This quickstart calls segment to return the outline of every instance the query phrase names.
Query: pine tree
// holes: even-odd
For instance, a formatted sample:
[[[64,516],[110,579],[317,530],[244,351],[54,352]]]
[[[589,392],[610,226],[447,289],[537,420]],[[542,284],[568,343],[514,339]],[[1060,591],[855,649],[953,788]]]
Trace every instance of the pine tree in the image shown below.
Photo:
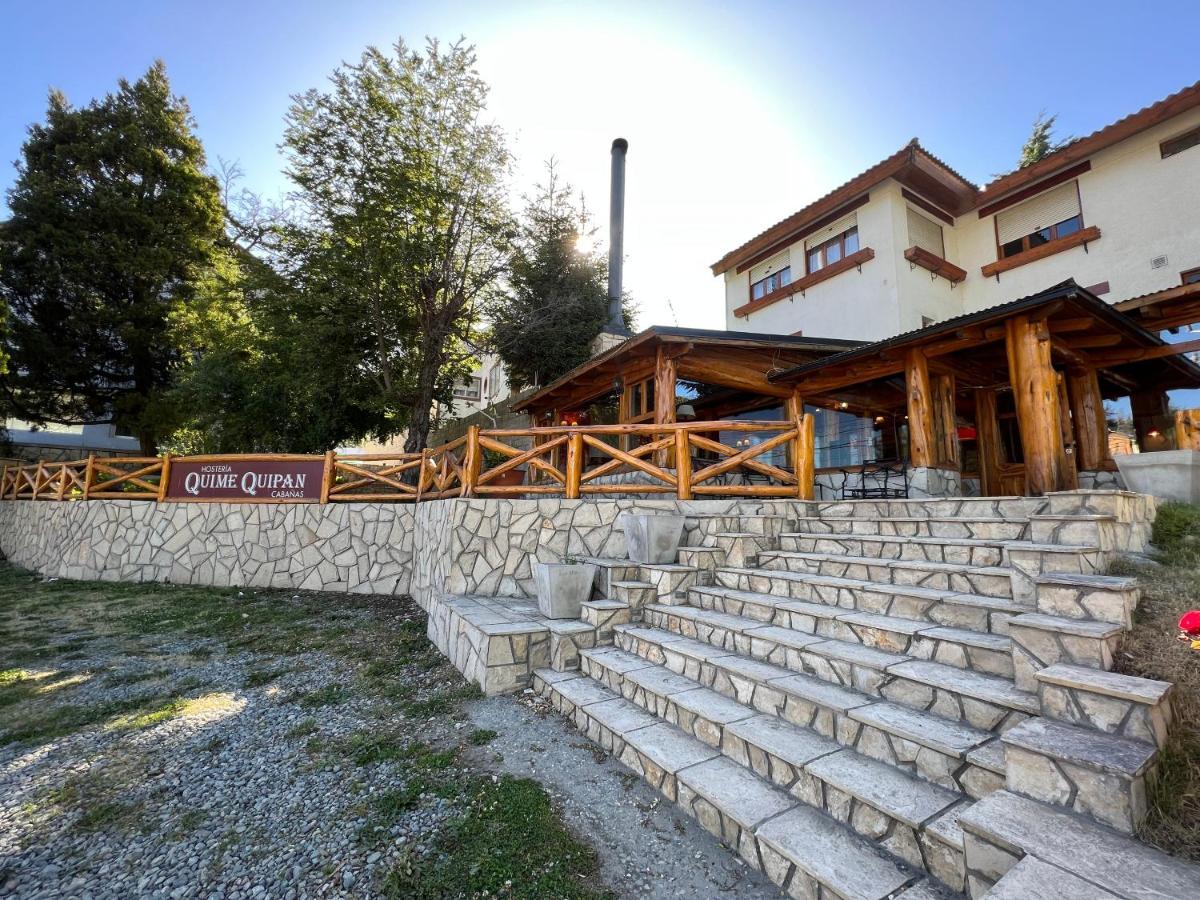
[[[139,81],[120,81],[117,92],[75,109],[59,91],[51,93],[45,122],[31,126],[8,202],[12,215],[0,234],[0,297],[11,309],[6,348],[12,359],[2,383],[8,411],[32,422],[114,422],[121,432],[137,435],[144,453],[155,453],[163,428],[162,396],[181,357],[169,320],[194,300],[197,288],[223,250],[223,215],[217,181],[205,173],[205,157],[186,101],[172,94],[164,65],[157,61]]]
[[[1053,131],[1057,116],[1053,115],[1047,117],[1044,111],[1038,115],[1034,123],[1030,136],[1023,146],[1019,161],[1018,168],[1024,168],[1035,163],[1069,143],[1070,139],[1055,141]]]

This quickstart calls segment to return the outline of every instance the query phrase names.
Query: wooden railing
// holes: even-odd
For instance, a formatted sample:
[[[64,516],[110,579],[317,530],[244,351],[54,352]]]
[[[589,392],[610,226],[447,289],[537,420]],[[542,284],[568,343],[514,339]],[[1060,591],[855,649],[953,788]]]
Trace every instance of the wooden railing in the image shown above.
[[[707,496],[743,496],[811,499],[813,494],[813,416],[804,414],[798,421],[721,421],[662,424],[575,426],[521,429],[482,429],[472,425],[463,437],[417,454],[325,454],[319,502],[414,502],[455,497],[521,497],[670,494],[684,500]],[[213,462],[255,459],[321,459],[317,457],[216,456],[192,457],[166,455],[162,457],[113,457],[4,467],[0,475],[0,499],[57,500],[122,499],[167,501],[167,486],[172,465],[181,462]],[[737,447],[719,440],[721,433],[738,435]],[[787,465],[769,461],[768,456],[784,455]],[[317,502],[282,499],[273,502]]]

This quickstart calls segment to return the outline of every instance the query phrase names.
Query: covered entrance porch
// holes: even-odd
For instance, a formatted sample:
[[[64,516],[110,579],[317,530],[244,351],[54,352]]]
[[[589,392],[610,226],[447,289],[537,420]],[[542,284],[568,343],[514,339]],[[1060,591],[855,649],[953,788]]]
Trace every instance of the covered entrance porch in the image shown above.
[[[1116,485],[1104,401],[1128,396],[1142,450],[1152,450],[1164,431],[1167,390],[1200,385],[1200,368],[1181,354],[1191,346],[1170,345],[1071,281],[1041,293],[773,374],[772,384],[791,386],[815,418],[814,454],[818,496],[837,497],[878,470],[881,459],[901,467],[910,496],[1037,495],[1055,491]]]

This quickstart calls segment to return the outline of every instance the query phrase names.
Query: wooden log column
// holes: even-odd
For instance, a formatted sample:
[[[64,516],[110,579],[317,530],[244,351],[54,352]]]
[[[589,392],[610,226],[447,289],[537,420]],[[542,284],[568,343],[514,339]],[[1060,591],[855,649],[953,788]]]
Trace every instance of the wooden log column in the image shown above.
[[[796,427],[796,438],[792,441],[789,454],[792,469],[797,478],[797,498],[803,500],[813,500],[814,464],[814,436],[815,424],[813,415],[804,415],[804,401],[797,388],[785,402],[786,419]]]
[[[993,389],[976,389],[975,394],[975,420],[981,480],[981,496],[997,496],[1002,494],[1000,479],[1000,439],[997,412],[997,392]]]
[[[659,347],[656,354],[654,383],[655,387],[655,424],[673,424],[676,420],[676,406],[675,402],[676,392],[677,368],[676,359],[664,354],[662,347]],[[661,450],[655,455],[658,466],[668,466],[672,464],[673,450]]]
[[[1060,421],[1058,380],[1051,359],[1051,344],[1049,331],[1044,321],[1034,321],[1026,314],[1006,320],[1006,348],[1024,458],[1027,493],[1036,497],[1048,492],[1069,489],[1074,482],[1073,473],[1066,470],[1070,464],[1066,455]]]
[[[926,357],[918,347],[908,350],[905,367],[907,396],[910,465],[915,468],[932,466],[936,465],[935,452],[933,394]]]
[[[1078,469],[1093,471],[1111,467],[1107,437],[1107,426],[1097,372],[1093,369],[1071,371],[1067,375],[1067,385],[1076,442],[1076,456]]]
[[[935,376],[932,380],[934,404],[934,417],[936,452],[935,456],[937,464],[955,469],[959,468],[960,458],[957,428],[955,397],[955,379],[953,375],[945,374]]]

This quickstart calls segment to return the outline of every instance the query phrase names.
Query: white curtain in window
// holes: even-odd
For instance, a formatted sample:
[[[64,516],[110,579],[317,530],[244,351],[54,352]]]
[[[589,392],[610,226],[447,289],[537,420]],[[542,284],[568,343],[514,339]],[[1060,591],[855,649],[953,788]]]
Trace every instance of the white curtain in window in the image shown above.
[[[750,271],[750,283],[753,284],[759,281],[763,278],[784,268],[788,267],[789,263],[789,251],[784,251],[766,262],[754,267]]]
[[[1034,197],[1016,206],[998,213],[996,218],[999,243],[1003,245],[1080,214],[1079,194],[1077,181],[1073,180]]]
[[[828,227],[806,238],[806,248],[815,247],[844,232],[857,226],[856,213],[852,213],[833,223]]]
[[[907,215],[909,242],[910,246],[918,246],[942,258],[945,258],[942,227],[908,207]]]

